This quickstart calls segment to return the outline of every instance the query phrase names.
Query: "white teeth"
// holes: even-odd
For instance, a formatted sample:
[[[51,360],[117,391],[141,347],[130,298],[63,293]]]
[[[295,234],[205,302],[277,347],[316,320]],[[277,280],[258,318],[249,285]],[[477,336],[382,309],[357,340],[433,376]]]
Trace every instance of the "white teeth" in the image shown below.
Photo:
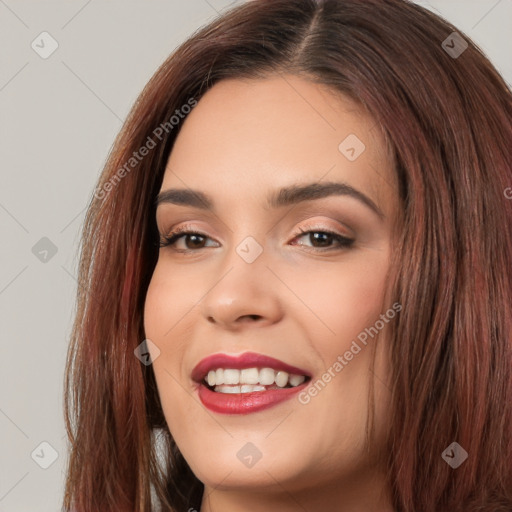
[[[248,369],[242,369],[240,373],[240,383],[245,384],[257,384],[259,381],[259,372],[257,368],[250,368]]]
[[[295,387],[301,384],[305,381],[305,376],[301,375],[290,375],[288,380],[289,380],[290,385]]]
[[[276,376],[275,378],[275,382],[278,387],[285,387],[288,381],[288,377],[289,375],[287,372],[283,371],[278,371]]]
[[[242,393],[266,390],[265,386],[272,386],[275,384],[278,388],[291,387],[297,386],[303,383],[307,378],[303,375],[290,374],[283,370],[277,371],[269,367],[266,368],[228,369],[219,368],[215,370],[210,370],[204,380],[211,387],[216,391],[224,393]]]
[[[215,387],[214,391],[217,392],[230,394],[237,393],[247,393],[259,391],[264,391],[267,389],[263,386],[257,385],[251,385],[245,384],[240,386],[238,385],[220,385]]]
[[[252,385],[244,384],[246,385],[242,385],[241,388],[240,392],[242,393],[246,393],[258,391],[264,391],[267,389],[263,386],[259,385]]]
[[[225,369],[224,372],[224,384],[239,384],[240,380],[240,371],[236,369]]]
[[[215,387],[215,391],[223,393],[240,393],[240,386],[222,385]]]
[[[261,385],[272,385],[275,381],[275,372],[273,369],[269,368],[262,368],[259,373],[259,381]]]

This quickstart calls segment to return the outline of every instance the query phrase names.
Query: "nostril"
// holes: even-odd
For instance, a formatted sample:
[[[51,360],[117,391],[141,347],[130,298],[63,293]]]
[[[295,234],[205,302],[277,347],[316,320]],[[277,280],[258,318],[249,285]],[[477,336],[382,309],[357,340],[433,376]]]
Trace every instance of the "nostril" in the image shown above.
[[[260,315],[252,314],[250,315],[246,315],[241,318],[242,321],[245,321],[247,319],[253,320],[257,320],[261,319],[261,317]]]

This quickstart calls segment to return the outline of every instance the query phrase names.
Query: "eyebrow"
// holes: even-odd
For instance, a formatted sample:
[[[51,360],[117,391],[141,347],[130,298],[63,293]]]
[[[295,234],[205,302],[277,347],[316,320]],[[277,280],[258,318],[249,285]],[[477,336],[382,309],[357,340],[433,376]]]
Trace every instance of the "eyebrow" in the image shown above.
[[[348,196],[358,200],[369,208],[382,219],[385,217],[383,213],[373,200],[347,183],[331,182],[320,183],[316,182],[303,185],[295,185],[282,188],[272,192],[267,199],[267,206],[274,209],[281,207],[298,204],[302,202],[324,198],[331,196]],[[211,197],[203,192],[195,190],[178,188],[180,189],[168,189],[161,192],[157,195],[155,202],[156,207],[164,203],[189,206],[201,209],[214,211],[214,202]]]

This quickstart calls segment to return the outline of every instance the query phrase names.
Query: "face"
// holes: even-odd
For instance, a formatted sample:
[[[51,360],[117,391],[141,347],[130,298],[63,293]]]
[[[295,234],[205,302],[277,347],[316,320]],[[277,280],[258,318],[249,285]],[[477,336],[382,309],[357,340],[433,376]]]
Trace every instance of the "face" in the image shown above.
[[[292,74],[255,80],[224,80],[209,90],[185,120],[168,161],[161,189],[156,221],[162,238],[170,237],[171,245],[161,247],[147,295],[144,314],[145,334],[161,351],[152,363],[167,423],[177,445],[196,476],[207,486],[223,489],[279,488],[281,484],[293,492],[348,483],[355,489],[376,467],[375,450],[385,442],[389,396],[389,367],[386,334],[399,306],[392,307],[386,282],[398,203],[396,182],[390,159],[373,120],[346,97]],[[372,373],[375,381],[375,444],[367,455],[365,449],[365,430],[369,406],[368,395]],[[173,240],[171,234],[182,227],[189,231]],[[191,197],[169,190],[196,191]],[[249,387],[235,388],[238,378]]]

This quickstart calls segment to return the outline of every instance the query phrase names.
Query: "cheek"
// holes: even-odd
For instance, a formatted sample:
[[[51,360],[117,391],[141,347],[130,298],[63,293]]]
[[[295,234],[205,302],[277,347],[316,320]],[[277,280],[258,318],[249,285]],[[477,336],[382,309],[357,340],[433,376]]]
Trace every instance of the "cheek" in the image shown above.
[[[387,250],[370,252],[366,254],[356,253],[341,263],[325,264],[317,264],[304,269],[303,275],[308,277],[298,281],[291,272],[284,280],[293,283],[293,289],[297,297],[302,300],[302,310],[305,304],[309,310],[303,317],[304,326],[312,335],[312,340],[330,339],[327,345],[336,351],[346,342],[351,340],[366,328],[372,326],[385,309],[386,287],[386,275],[389,263]],[[340,340],[333,344],[332,340]]]
[[[356,254],[342,264],[318,266],[305,274],[315,277],[304,281],[295,288],[297,295],[306,298],[305,302],[310,310],[307,314],[301,315],[302,329],[307,332],[313,350],[322,362],[321,373],[331,370],[331,374],[325,374],[325,391],[320,384],[318,397],[311,401],[312,416],[321,417],[328,412],[323,424],[333,426],[332,436],[337,429],[347,427],[350,423],[358,428],[366,416],[368,403],[367,395],[369,383],[371,361],[377,346],[381,352],[374,370],[379,375],[386,375],[387,367],[382,361],[386,350],[386,327],[382,327],[381,316],[388,310],[386,279],[389,263],[386,251],[372,251],[365,255]],[[346,413],[338,415],[328,406],[333,403],[341,403]]]
[[[190,310],[189,299],[186,295],[186,291],[175,280],[171,282],[167,276],[171,273],[163,273],[158,266],[155,270],[147,292],[144,308],[144,324],[145,336],[158,346],[161,354],[154,360],[152,365],[165,415],[169,418],[168,410],[172,404],[173,409],[179,404],[182,397],[182,388],[179,383],[185,377],[181,373],[181,367],[180,363],[183,359],[183,354],[186,344],[180,341],[184,337],[180,333],[181,324],[180,319],[184,319],[186,314]]]
[[[181,326],[179,322],[188,314],[193,306],[200,300],[202,291],[198,283],[194,283],[194,279],[184,278],[178,269],[167,268],[164,263],[159,262],[155,268],[146,296],[144,308],[144,325],[146,336],[150,338],[171,340],[173,332],[178,331]]]
[[[388,369],[385,358],[388,348],[386,342],[386,327],[380,331],[378,336],[366,334],[365,329],[372,328],[386,310],[386,275],[388,268],[387,259],[376,253],[373,258],[355,260],[327,271],[315,271],[315,278],[303,284],[300,293],[308,299],[308,305],[318,318],[311,314],[305,315],[308,321],[302,325],[309,334],[313,348],[325,366],[317,377],[325,383],[319,384],[315,395],[304,396],[304,409],[309,417],[317,418],[317,423],[308,426],[309,436],[322,440],[317,447],[318,453],[332,455],[334,461],[331,470],[340,470],[340,466],[351,461],[356,464],[364,450],[365,426],[369,412],[370,371],[374,350],[378,349],[374,372],[377,376],[375,382],[376,443],[381,446],[385,439],[382,430],[389,401],[388,391],[380,382],[386,380]],[[366,345],[357,339],[366,336]],[[341,439],[335,445],[332,439]]]
[[[146,337],[150,339],[156,338],[158,333],[162,332],[162,324],[164,305],[164,289],[157,284],[155,280],[155,276],[153,276],[147,291],[144,307],[144,328]]]

